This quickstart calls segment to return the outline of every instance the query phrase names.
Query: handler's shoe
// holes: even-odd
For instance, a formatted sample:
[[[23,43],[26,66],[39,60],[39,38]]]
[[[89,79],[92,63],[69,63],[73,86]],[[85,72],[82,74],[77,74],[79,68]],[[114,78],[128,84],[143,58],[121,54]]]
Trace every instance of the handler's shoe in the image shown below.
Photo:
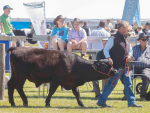
[[[102,107],[106,107],[110,108],[112,107],[105,104],[99,104],[97,103],[98,106]]]
[[[97,100],[100,98],[100,95],[96,95],[94,99]]]
[[[134,104],[136,105],[127,106],[130,107],[142,107],[142,105],[140,105]]]
[[[127,100],[126,96],[124,95],[125,96],[121,99],[123,100]]]

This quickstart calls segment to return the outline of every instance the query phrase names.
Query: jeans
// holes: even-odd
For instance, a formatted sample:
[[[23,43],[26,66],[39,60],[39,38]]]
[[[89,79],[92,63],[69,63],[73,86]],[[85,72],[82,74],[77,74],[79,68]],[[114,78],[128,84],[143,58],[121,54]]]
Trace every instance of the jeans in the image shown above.
[[[110,79],[103,92],[100,96],[100,97],[97,104],[106,104],[106,101],[108,97],[112,91],[115,87],[117,83],[118,80],[121,79],[124,85],[126,95],[128,103],[128,106],[136,105],[135,100],[135,96],[132,91],[132,83],[130,73],[128,77],[125,76],[123,71],[123,69],[117,69],[118,73],[117,72],[116,76],[110,77]],[[128,75],[128,69],[126,69],[125,74]],[[122,79],[120,78],[125,77]]]
[[[12,32],[8,34],[5,35],[10,36],[15,36],[13,32]]]

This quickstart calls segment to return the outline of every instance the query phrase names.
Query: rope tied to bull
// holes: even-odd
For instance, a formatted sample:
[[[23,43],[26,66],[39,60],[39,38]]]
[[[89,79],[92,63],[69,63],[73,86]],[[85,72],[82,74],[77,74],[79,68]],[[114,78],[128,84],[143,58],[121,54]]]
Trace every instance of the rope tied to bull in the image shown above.
[[[113,86],[116,86],[118,82],[117,79],[120,77],[123,72],[124,72],[125,77],[128,77],[129,75],[129,68],[127,60],[127,59],[126,57],[125,67],[124,68],[118,77],[115,76],[115,80],[110,84]],[[109,75],[112,69],[113,69],[113,65],[111,65],[111,69],[109,70],[108,74],[102,72],[97,70],[93,65],[92,67],[98,72],[104,74],[110,77],[113,77]],[[126,68],[128,68],[128,74],[126,76],[125,70],[126,72]],[[116,80],[117,82],[115,85],[113,85],[113,84]],[[120,70],[120,69],[116,72],[118,73]]]

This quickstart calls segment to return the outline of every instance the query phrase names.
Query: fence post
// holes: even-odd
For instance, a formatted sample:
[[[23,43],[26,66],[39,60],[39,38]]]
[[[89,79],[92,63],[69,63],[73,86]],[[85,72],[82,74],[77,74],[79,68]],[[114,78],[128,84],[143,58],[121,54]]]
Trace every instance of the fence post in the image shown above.
[[[5,80],[5,44],[0,44],[0,100],[4,100],[4,96],[5,88],[4,84]]]

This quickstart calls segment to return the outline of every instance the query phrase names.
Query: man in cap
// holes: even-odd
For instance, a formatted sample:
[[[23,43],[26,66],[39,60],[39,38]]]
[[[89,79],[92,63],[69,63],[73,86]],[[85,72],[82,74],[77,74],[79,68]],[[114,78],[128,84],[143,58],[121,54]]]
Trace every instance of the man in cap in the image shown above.
[[[100,91],[99,84],[99,80],[94,81],[92,82],[93,84],[93,86],[95,94],[95,100],[98,100],[100,96]],[[106,58],[103,52],[103,48],[102,50],[101,50],[97,53],[96,60],[106,60]],[[104,89],[104,88],[107,84],[109,80],[109,78],[107,79],[103,79],[102,82],[102,89]],[[108,38],[104,38],[102,41],[103,47],[104,48],[107,42],[108,42]]]
[[[147,22],[146,25],[146,31],[144,33],[148,36],[150,36],[150,22]]]
[[[141,43],[139,44],[134,46],[133,49],[133,56],[132,60],[138,61],[139,62],[135,62],[134,65],[135,66],[134,70],[134,74],[142,74],[141,76],[142,80],[142,84],[140,97],[140,101],[146,101],[146,94],[150,81],[150,46],[148,44],[149,37],[147,36],[143,33],[142,32],[139,36],[138,41]],[[136,78],[136,75],[135,76]]]
[[[4,14],[0,16],[0,22],[1,30],[3,34],[3,36],[14,36],[14,34],[12,30],[11,23],[10,25],[11,21],[11,17],[8,15],[10,14],[10,10],[14,10],[8,5],[5,5],[3,8]],[[11,43],[13,47],[14,46],[16,45],[16,42],[13,42]]]

